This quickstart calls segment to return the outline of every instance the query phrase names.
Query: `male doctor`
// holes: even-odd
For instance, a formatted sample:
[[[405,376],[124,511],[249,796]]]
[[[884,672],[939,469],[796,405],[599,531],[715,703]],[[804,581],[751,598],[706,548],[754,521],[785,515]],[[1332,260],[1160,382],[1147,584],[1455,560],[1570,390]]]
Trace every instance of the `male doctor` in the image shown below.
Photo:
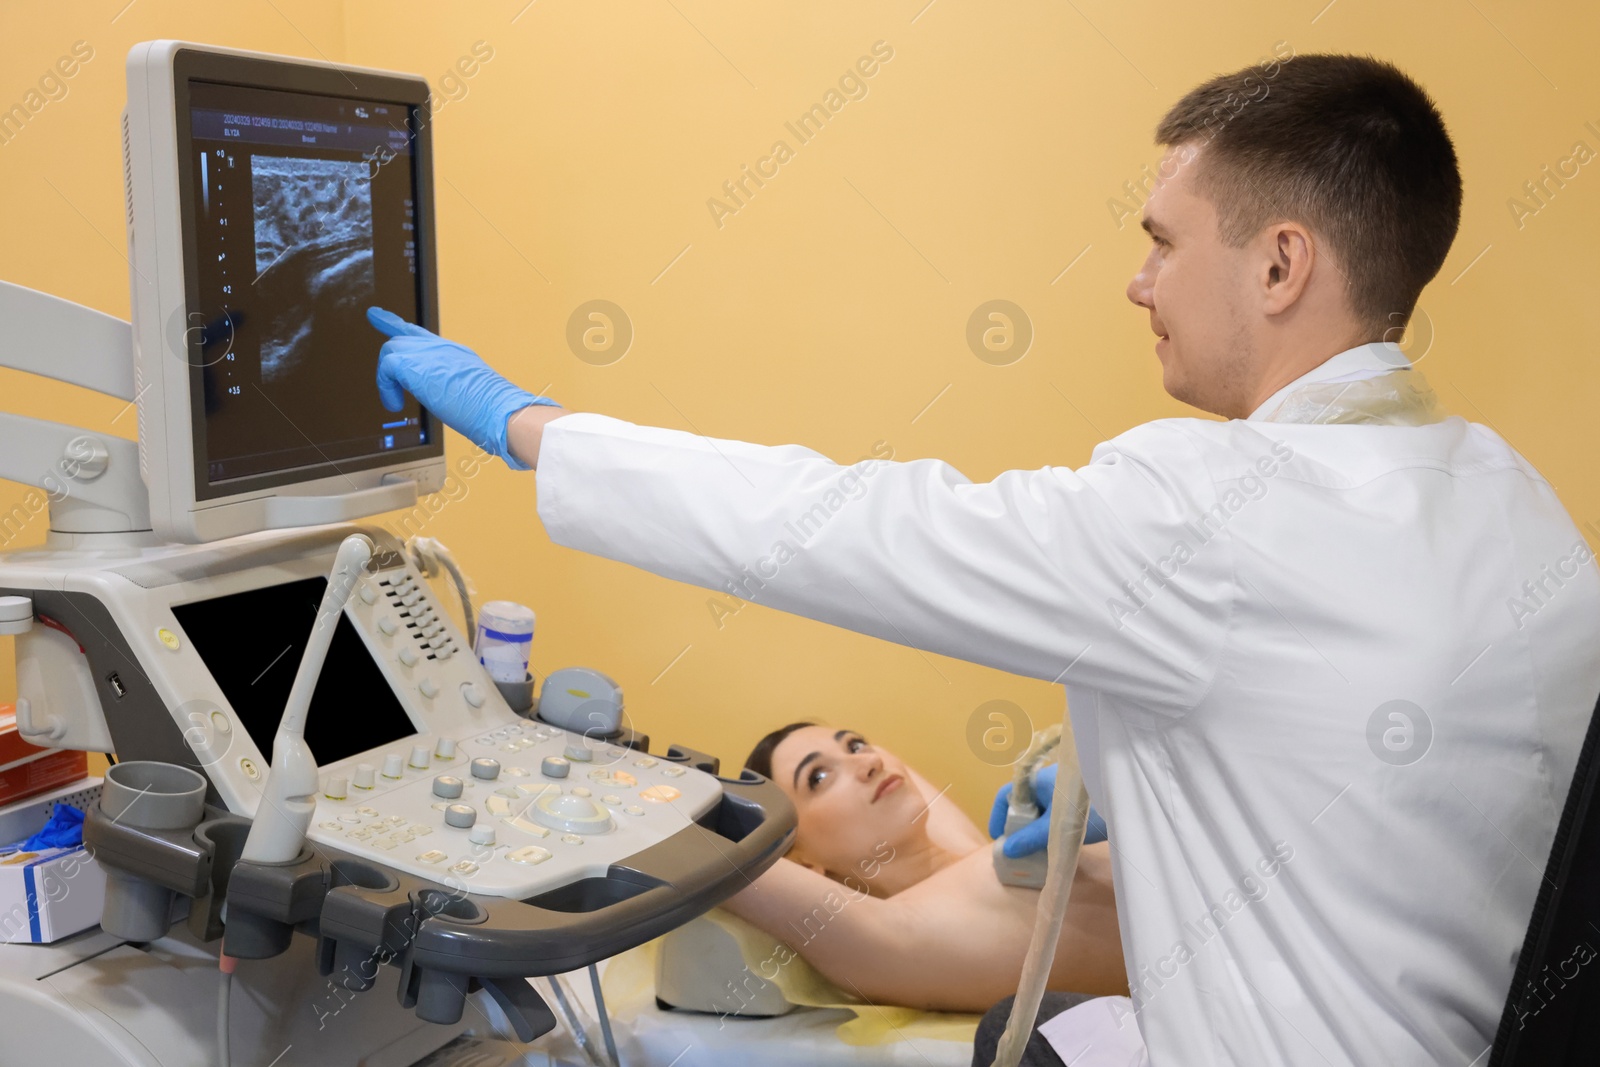
[[[471,352],[381,311],[380,393],[396,409],[403,391],[517,469],[538,468],[538,512],[553,541],[716,590],[760,560],[780,562],[742,595],[773,607],[923,649],[1064,684],[1089,791],[1112,829],[1115,884],[1131,995],[1153,1066],[1470,1064],[1480,1062],[1496,1027],[1600,677],[1600,588],[1590,551],[1548,483],[1490,428],[1444,415],[1392,339],[1445,259],[1458,225],[1461,189],[1454,148],[1429,97],[1395,67],[1363,56],[1307,55],[1218,77],[1187,94],[1160,122],[1156,139],[1169,148],[1142,220],[1154,243],[1126,294],[1148,313],[1168,393],[1223,420],[1178,417],[1138,426],[1096,448],[1088,466],[1012,471],[979,485],[936,459],[840,466],[810,449],[719,440],[566,410],[507,383]],[[784,527],[842,489],[853,495],[801,546]]]

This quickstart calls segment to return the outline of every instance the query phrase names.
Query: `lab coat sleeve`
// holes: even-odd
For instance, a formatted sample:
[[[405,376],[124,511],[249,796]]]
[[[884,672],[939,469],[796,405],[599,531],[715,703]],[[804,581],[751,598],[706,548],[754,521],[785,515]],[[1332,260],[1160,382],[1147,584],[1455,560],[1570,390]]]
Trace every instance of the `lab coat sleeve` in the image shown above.
[[[1061,467],[1006,472],[987,484],[974,484],[946,462],[870,459],[845,467],[805,447],[758,445],[633,424],[596,414],[576,413],[546,425],[538,468],[538,513],[555,543],[628,563],[663,576],[914,647],[1036,678],[1113,692],[1153,709],[1177,714],[1195,705],[1209,686],[1233,601],[1232,559],[1224,525],[1209,537],[1197,536],[1218,503],[1218,490],[1202,454],[1180,419],[1146,424],[1096,448],[1092,462],[1078,471]]]

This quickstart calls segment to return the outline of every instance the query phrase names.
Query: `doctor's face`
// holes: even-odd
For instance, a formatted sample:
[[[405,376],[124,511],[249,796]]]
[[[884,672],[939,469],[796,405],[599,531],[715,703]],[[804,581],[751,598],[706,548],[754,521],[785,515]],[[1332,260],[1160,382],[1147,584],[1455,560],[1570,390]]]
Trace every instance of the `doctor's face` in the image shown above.
[[[772,751],[772,778],[794,803],[799,817],[796,844],[790,857],[839,878],[852,873],[861,878],[864,868],[885,852],[884,844],[898,848],[925,831],[926,821],[919,818],[928,803],[911,779],[906,764],[887,750],[871,745],[858,732],[808,725],[786,736]]]
[[[1147,258],[1126,289],[1128,299],[1149,312],[1149,325],[1156,336],[1155,353],[1162,365],[1164,389],[1173,397],[1206,411],[1230,417],[1243,417],[1256,389],[1256,356],[1245,297],[1249,279],[1245,250],[1228,247],[1219,236],[1216,209],[1211,200],[1195,191],[1196,172],[1203,164],[1201,148],[1179,145],[1167,150],[1158,169],[1160,180],[1144,207],[1142,224],[1152,238]]]

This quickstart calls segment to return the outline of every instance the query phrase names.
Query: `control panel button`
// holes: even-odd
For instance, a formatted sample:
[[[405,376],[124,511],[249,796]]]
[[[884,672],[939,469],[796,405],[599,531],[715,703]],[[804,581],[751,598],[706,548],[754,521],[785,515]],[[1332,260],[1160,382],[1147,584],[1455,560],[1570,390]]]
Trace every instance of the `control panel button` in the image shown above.
[[[643,757],[634,761],[634,765],[641,768],[650,768],[656,766],[659,761],[651,757]]]
[[[561,837],[561,841],[570,845],[581,845],[585,842],[583,838],[575,834],[566,834]]]
[[[323,794],[329,799],[340,800],[347,799],[349,783],[347,777],[340,775],[333,775],[328,778]]]
[[[355,788],[369,790],[373,788],[375,783],[375,769],[373,765],[366,763],[360,763],[355,770],[352,783]]]
[[[417,859],[422,862],[434,864],[439,863],[448,858],[447,854],[439,850],[430,850],[419,855]]]
[[[343,829],[340,823],[330,820],[321,822],[319,825],[322,829],[338,831]]]
[[[369,806],[363,806],[356,809],[357,814],[370,818],[378,816],[379,812],[375,809]]]
[[[569,760],[581,762],[592,762],[592,750],[580,740],[575,740],[567,744],[564,751],[564,756]]]
[[[433,795],[447,799],[454,799],[460,797],[463,791],[463,783],[461,779],[454,776],[442,775],[434,779],[432,789]]]
[[[640,791],[640,795],[644,800],[660,803],[666,803],[675,800],[681,795],[679,790],[671,786],[663,785],[656,785]]]
[[[428,746],[424,744],[413,745],[410,753],[409,766],[416,769],[425,769],[429,766],[430,758],[430,751]]]
[[[523,865],[534,866],[551,858],[552,854],[549,850],[536,846],[525,846],[509,853],[507,857],[511,862]]]
[[[571,789],[571,795],[586,798],[592,795],[591,790],[586,787],[579,786]]]
[[[461,685],[460,690],[463,698],[468,705],[473,708],[481,708],[485,702],[485,695],[482,689],[474,683],[466,682]]]
[[[564,778],[568,776],[570,765],[566,759],[558,756],[550,756],[544,758],[541,763],[541,773],[547,777],[554,778]]]
[[[397,654],[397,658],[404,667],[413,667],[418,661],[418,655],[414,649],[408,645],[403,645]]]
[[[423,696],[431,699],[439,693],[439,685],[430,677],[425,677],[418,683],[418,688]]]
[[[476,809],[469,805],[459,803],[450,805],[444,813],[445,822],[450,826],[463,829],[471,827],[476,822]]]
[[[455,758],[457,754],[457,742],[452,738],[440,738],[435,749],[435,755],[442,760],[450,760]]]
[[[346,824],[359,824],[361,820],[358,816],[349,814],[348,814],[338,816],[338,822]]]
[[[451,872],[464,876],[470,876],[475,873],[479,868],[477,864],[468,860],[463,860],[449,867]]]
[[[362,601],[369,605],[376,603],[378,596],[376,592],[367,584],[362,584],[358,590],[359,595]]]
[[[608,794],[602,797],[602,802],[609,805],[621,805],[621,799],[619,796],[612,794]]]
[[[404,769],[404,757],[398,753],[390,753],[385,756],[382,773],[385,778],[394,779],[400,778]]]
[[[494,780],[499,776],[501,765],[496,759],[481,757],[473,760],[471,764],[471,772],[473,777],[485,780]]]
[[[378,628],[383,635],[388,636],[393,636],[397,631],[398,627],[395,621],[391,618],[387,616],[381,616],[378,621]]]
[[[549,829],[519,815],[504,821],[506,825],[537,838],[543,839],[548,837],[550,833]]]
[[[469,832],[469,840],[475,845],[489,847],[496,845],[496,832],[493,826],[488,824],[473,825]]]
[[[634,816],[641,816],[645,814],[645,809],[637,805],[629,805],[623,809],[625,813]]]
[[[687,772],[685,768],[677,766],[670,766],[663,769],[663,773],[669,777],[680,777]]]

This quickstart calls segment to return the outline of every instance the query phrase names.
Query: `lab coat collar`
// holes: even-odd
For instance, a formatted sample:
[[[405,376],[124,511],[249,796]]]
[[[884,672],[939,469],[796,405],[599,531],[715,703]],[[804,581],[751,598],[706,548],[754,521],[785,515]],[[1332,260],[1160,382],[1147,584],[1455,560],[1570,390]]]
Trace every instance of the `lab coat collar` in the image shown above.
[[[1291,393],[1307,385],[1327,383],[1363,380],[1396,371],[1410,370],[1412,365],[1398,345],[1387,342],[1373,342],[1354,347],[1338,353],[1273,394],[1248,416],[1247,421],[1263,421],[1277,409]]]

